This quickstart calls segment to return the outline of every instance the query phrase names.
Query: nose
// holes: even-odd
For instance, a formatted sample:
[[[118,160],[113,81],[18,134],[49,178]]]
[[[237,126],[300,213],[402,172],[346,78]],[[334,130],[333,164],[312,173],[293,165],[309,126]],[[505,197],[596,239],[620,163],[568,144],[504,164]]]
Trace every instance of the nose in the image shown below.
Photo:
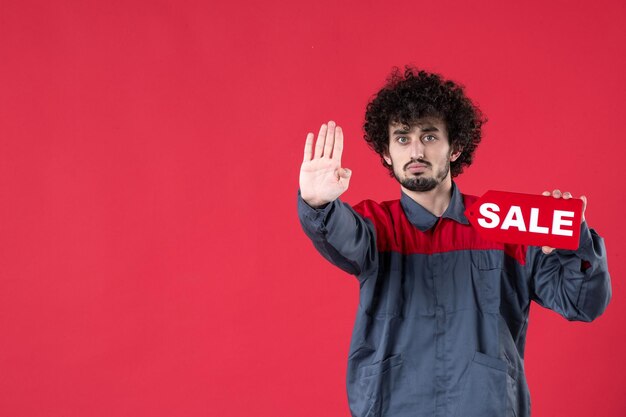
[[[422,140],[413,140],[411,144],[411,158],[414,159],[423,159],[424,157],[424,144],[420,141]]]

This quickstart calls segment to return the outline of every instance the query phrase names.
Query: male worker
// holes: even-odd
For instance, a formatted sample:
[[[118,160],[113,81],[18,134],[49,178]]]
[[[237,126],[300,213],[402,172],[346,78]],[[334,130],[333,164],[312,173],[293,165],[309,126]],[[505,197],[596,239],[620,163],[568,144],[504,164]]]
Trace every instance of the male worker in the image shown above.
[[[341,166],[343,131],[332,121],[321,126],[315,145],[313,132],[307,135],[301,172],[298,208],[301,225],[319,252],[332,263],[359,279],[360,300],[349,353],[347,384],[350,407],[353,417],[481,417],[530,416],[530,401],[523,363],[530,300],[557,312],[569,320],[592,321],[604,311],[612,295],[603,241],[582,219],[579,250],[574,251],[504,244],[483,239],[464,216],[464,209],[477,198],[462,194],[452,179],[471,163],[485,120],[478,108],[466,97],[462,87],[435,74],[408,67],[402,72],[396,69],[367,107],[364,126],[366,142],[380,155],[383,164],[401,185],[401,199],[379,203],[367,200],[353,207],[337,199],[348,187],[352,172]],[[554,198],[571,198],[571,194],[557,191],[543,193]]]

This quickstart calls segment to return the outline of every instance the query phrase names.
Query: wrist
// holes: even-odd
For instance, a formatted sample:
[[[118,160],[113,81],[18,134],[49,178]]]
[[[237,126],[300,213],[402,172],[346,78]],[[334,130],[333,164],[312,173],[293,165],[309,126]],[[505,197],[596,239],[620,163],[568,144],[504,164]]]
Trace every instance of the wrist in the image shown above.
[[[314,200],[309,200],[305,198],[302,198],[304,202],[312,208],[315,209],[322,209],[327,206],[330,202],[322,202]]]

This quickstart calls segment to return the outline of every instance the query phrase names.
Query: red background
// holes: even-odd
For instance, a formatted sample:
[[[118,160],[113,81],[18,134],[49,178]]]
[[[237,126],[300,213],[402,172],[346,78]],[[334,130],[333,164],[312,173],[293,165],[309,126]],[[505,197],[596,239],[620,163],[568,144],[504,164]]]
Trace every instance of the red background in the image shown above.
[[[572,323],[534,304],[525,357],[535,416],[622,416],[626,414],[624,345],[626,338],[624,291],[624,137],[626,5],[623,1],[484,2],[408,1],[285,2],[63,1],[2,0],[0,10],[0,416],[349,416],[344,384],[347,353],[358,296],[357,281],[322,260],[300,229],[296,214],[297,177],[306,133],[332,118],[345,128],[344,164],[354,172],[345,201],[397,199],[400,190],[361,140],[364,106],[394,66],[411,62],[461,82],[490,119],[474,165],[457,180],[464,193],[481,194],[488,189],[538,193],[556,187],[589,197],[588,222],[606,238],[614,299],[605,314],[592,324]]]

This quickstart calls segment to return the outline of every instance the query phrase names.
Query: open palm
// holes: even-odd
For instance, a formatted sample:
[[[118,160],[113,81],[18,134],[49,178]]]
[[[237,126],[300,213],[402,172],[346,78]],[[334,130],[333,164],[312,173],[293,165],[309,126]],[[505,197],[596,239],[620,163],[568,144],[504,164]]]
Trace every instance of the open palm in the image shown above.
[[[306,138],[303,162],[301,168],[299,181],[301,196],[306,203],[313,207],[320,207],[336,199],[348,189],[351,172],[341,166],[341,157],[343,149],[343,133],[341,128],[331,121],[321,126],[314,148],[314,133],[309,133]]]

